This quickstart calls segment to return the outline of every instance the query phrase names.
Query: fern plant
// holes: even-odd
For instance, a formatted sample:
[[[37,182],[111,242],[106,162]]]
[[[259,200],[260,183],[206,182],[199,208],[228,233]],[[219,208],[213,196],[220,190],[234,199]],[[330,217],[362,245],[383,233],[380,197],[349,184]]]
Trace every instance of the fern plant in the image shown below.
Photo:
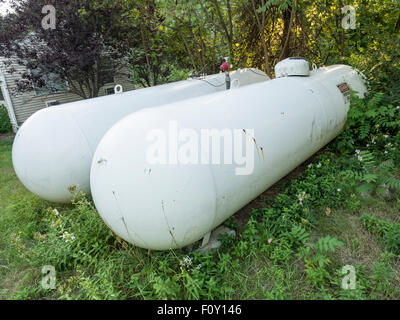
[[[378,150],[382,151],[387,141],[381,137],[393,137],[398,142],[400,137],[399,133],[400,127],[400,108],[398,105],[388,104],[386,94],[379,92],[366,99],[361,99],[352,92],[351,105],[348,113],[345,131],[340,135],[335,143],[337,150],[343,153],[352,153],[358,147],[370,147],[371,150]]]
[[[374,194],[382,195],[387,194],[389,190],[394,190],[392,191],[400,190],[400,179],[394,175],[396,168],[394,161],[390,159],[378,163],[373,153],[367,150],[361,151],[357,150],[355,155],[359,163],[359,167],[342,171],[341,175],[349,181],[354,181],[357,192],[371,192]]]
[[[316,242],[309,244],[304,247],[300,248],[298,255],[304,259],[305,265],[305,271],[307,275],[308,279],[314,286],[319,288],[323,288],[326,281],[331,279],[330,275],[327,269],[327,267],[331,262],[329,255],[330,253],[334,252],[336,248],[343,245],[343,242],[340,241],[333,237],[327,236],[317,240]]]

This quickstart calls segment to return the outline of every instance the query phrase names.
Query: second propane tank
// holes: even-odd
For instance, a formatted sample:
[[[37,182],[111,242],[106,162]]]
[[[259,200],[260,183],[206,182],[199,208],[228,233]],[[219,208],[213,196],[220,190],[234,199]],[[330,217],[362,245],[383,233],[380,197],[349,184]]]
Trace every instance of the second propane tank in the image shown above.
[[[13,145],[12,156],[14,169],[20,181],[33,193],[44,199],[54,202],[69,202],[72,198],[71,189],[81,190],[90,195],[89,175],[92,158],[99,141],[111,126],[123,117],[139,110],[225,90],[225,77],[222,73],[214,75],[186,80],[128,92],[75,102],[43,109],[31,116],[21,127],[17,133]],[[231,72],[231,77],[241,86],[268,80],[267,76],[259,70],[249,69],[243,69]]]

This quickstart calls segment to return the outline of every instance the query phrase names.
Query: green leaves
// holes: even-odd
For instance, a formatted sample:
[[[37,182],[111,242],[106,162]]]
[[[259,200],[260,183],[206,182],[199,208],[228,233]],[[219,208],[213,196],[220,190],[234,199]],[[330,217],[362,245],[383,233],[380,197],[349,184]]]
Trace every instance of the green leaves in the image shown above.
[[[326,254],[334,251],[336,247],[342,246],[345,244],[335,238],[333,238],[328,235],[327,237],[321,238],[316,242],[311,245],[311,248],[318,254]]]
[[[292,0],[267,0],[265,4],[256,11],[259,13],[264,12],[274,6],[278,8],[278,10],[286,10],[292,5],[294,1]]]
[[[400,224],[396,222],[391,222],[382,220],[376,217],[371,215],[363,214],[360,218],[361,222],[367,230],[379,237],[385,246],[386,249],[396,254],[400,254]]]
[[[353,162],[351,168],[347,169],[342,172],[343,176],[358,183],[356,190],[361,193],[366,193],[373,192],[378,195],[390,196],[390,190],[400,190],[400,183],[398,178],[393,174],[400,163],[400,106],[395,106],[387,102],[388,96],[380,92],[371,94],[367,99],[360,99],[353,95],[350,109],[348,113],[348,120],[345,132],[340,135],[335,143],[337,150],[345,154],[355,152],[354,157],[351,158]]]
[[[9,116],[7,110],[4,105],[0,105],[0,134],[5,133],[9,133],[12,131],[12,127]]]
[[[315,243],[310,243],[304,247],[300,248],[298,256],[304,259],[306,269],[305,270],[309,281],[316,287],[320,288],[324,288],[327,281],[331,281],[332,277],[330,273],[327,268],[331,262],[329,255],[330,254],[335,251],[336,248],[344,245],[342,242],[328,235],[328,236],[318,239]]]
[[[385,184],[389,187],[396,190],[400,190],[400,179],[393,176],[388,176],[384,181]]]
[[[291,228],[290,232],[286,232],[284,235],[292,245],[292,246],[296,247],[302,245],[304,245],[309,238],[309,234],[303,226],[299,225],[293,225],[292,230]]]

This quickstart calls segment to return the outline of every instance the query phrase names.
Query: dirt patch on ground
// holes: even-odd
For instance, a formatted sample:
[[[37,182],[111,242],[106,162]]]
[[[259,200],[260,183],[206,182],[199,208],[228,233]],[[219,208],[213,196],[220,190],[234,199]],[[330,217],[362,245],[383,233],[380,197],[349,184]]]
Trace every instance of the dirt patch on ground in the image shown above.
[[[359,217],[357,216],[349,215],[346,219],[350,226],[353,234],[345,234],[343,235],[347,243],[347,245],[338,249],[340,262],[344,265],[346,264],[355,265],[362,265],[366,267],[370,270],[372,270],[375,261],[379,261],[380,256],[383,252],[381,245],[376,240],[375,236],[365,230],[359,221]]]

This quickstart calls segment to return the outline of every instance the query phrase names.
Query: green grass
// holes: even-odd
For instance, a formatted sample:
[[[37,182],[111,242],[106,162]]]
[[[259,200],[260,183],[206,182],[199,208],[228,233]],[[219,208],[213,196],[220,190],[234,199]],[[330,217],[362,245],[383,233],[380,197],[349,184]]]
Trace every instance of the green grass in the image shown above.
[[[204,256],[185,249],[166,252],[152,252],[134,247],[114,235],[103,223],[90,200],[81,197],[70,205],[57,205],[43,201],[26,190],[18,180],[12,168],[11,156],[12,140],[0,141],[0,299],[258,299],[400,299],[400,261],[394,236],[390,247],[385,239],[391,235],[367,226],[361,216],[367,215],[394,226],[400,221],[398,191],[393,191],[384,197],[376,195],[370,196],[356,192],[345,174],[339,179],[346,166],[354,167],[354,163],[349,164],[348,156],[337,156],[326,150],[312,159],[313,164],[310,168],[305,165],[296,170],[296,176],[291,175],[276,186],[251,203],[245,210],[227,221],[226,225],[236,229],[237,238],[224,237],[222,246],[218,251]],[[41,284],[43,265],[54,265],[57,273],[56,290],[42,289]],[[356,290],[345,290],[340,287],[343,276],[340,271],[344,265],[353,265],[356,271]],[[299,205],[298,195],[304,189],[307,195],[303,204]],[[67,242],[61,236],[65,232],[76,237]]]

